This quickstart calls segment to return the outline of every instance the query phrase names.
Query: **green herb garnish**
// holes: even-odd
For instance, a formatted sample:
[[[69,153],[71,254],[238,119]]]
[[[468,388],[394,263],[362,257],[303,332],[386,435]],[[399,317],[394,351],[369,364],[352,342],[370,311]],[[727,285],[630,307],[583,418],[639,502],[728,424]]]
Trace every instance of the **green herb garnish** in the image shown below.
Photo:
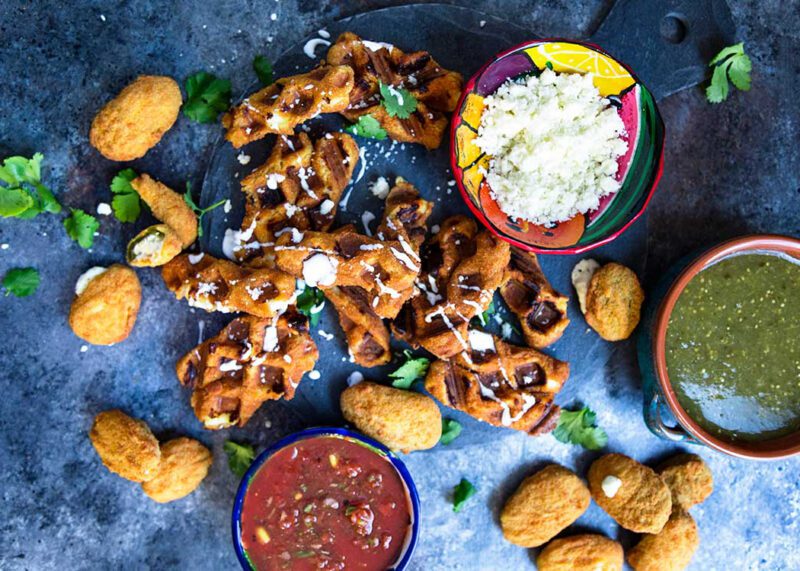
[[[596,426],[596,414],[588,406],[576,411],[562,410],[557,425],[552,435],[561,442],[579,445],[589,450],[597,450],[602,448],[607,444],[608,438],[607,433],[601,428]]]
[[[186,203],[194,212],[198,219],[198,224],[197,233],[198,237],[202,237],[203,235],[202,221],[205,214],[215,209],[224,204],[228,200],[224,199],[205,208],[200,208],[193,200],[191,192],[191,183],[187,180],[186,187],[186,191],[183,196]]]
[[[442,419],[442,435],[439,442],[444,445],[448,445],[459,436],[462,431],[462,425],[458,422],[452,419]]]
[[[262,55],[256,55],[253,61],[253,68],[261,84],[265,87],[271,85],[273,82],[273,72],[272,65],[266,57]]]
[[[379,140],[385,140],[387,137],[387,133],[381,126],[378,120],[368,114],[360,116],[357,122],[344,129],[347,132],[353,135],[368,138]]]
[[[742,91],[749,91],[751,84],[751,75],[752,63],[750,57],[744,53],[744,44],[741,43],[724,48],[708,64],[714,70],[710,84],[706,90],[707,100],[712,103],[719,103],[727,99],[729,92],[729,80],[738,89]]]
[[[62,222],[68,235],[79,244],[82,248],[87,249],[93,246],[95,234],[100,226],[99,221],[93,216],[80,209],[71,209],[71,214]]]
[[[315,551],[305,550],[295,551],[295,557],[298,558],[307,558],[311,557],[315,555]]]
[[[321,310],[324,305],[325,299],[321,291],[314,287],[306,286],[304,290],[297,296],[296,305],[298,311],[307,316],[311,327],[316,327],[319,321]]]
[[[26,268],[14,268],[9,270],[5,275],[2,281],[2,285],[6,290],[6,296],[12,294],[18,297],[26,297],[32,295],[37,289],[40,283],[40,277],[38,271],[34,268],[28,267]]]
[[[138,219],[141,209],[139,195],[133,187],[131,183],[138,175],[133,169],[129,168],[121,171],[113,178],[110,187],[113,194],[112,207],[116,218],[123,223],[128,222],[133,222]]]
[[[430,359],[423,357],[414,358],[409,350],[404,351],[405,362],[397,369],[393,372],[389,374],[389,378],[393,379],[392,383],[392,387],[408,390],[416,380],[424,377],[430,364]]]
[[[229,440],[224,443],[223,448],[228,457],[228,464],[231,471],[236,475],[240,477],[244,476],[255,457],[255,453],[253,447],[247,444],[239,444]]]
[[[20,156],[7,157],[0,168],[0,199],[0,216],[27,219],[32,218],[43,212],[57,213],[61,212],[61,206],[55,198],[50,189],[41,183],[41,164],[44,157],[42,153],[35,153],[31,159]]]
[[[389,115],[395,117],[402,119],[406,119],[417,109],[417,100],[411,92],[401,87],[396,87],[380,82],[379,87],[383,105]]]
[[[190,76],[186,79],[185,86],[187,98],[183,106],[183,114],[190,119],[199,123],[210,123],[216,120],[219,114],[230,107],[231,91],[231,84],[229,80],[220,79],[212,74],[202,71]]]
[[[453,512],[460,512],[466,501],[475,495],[477,491],[473,484],[463,477],[457,486],[456,485],[453,491]]]

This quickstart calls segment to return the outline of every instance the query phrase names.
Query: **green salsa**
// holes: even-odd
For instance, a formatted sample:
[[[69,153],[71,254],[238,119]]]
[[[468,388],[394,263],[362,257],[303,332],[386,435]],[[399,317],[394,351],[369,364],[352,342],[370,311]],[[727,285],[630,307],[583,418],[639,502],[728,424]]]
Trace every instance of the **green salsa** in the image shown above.
[[[669,378],[682,408],[708,433],[728,441],[760,441],[772,439],[800,430],[800,264],[781,254],[753,254],[730,256],[705,269],[691,280],[679,297],[670,317],[666,338],[666,361]]]

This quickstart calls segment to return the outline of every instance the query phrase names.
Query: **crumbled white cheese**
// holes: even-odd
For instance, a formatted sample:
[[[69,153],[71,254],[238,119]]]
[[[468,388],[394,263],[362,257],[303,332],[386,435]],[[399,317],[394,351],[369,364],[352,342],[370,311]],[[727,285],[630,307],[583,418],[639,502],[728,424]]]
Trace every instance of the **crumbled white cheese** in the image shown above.
[[[251,161],[251,157],[243,152],[240,152],[237,156],[237,158],[238,162],[242,165],[246,165]]]
[[[506,82],[493,95],[488,97],[475,144],[491,157],[487,180],[501,209],[510,216],[543,225],[551,225],[597,208],[602,197],[620,190],[620,183],[616,178],[618,168],[617,159],[626,152],[628,146],[624,138],[624,125],[616,110],[594,85],[591,74],[556,73],[546,68],[540,75]]]
[[[266,178],[266,182],[267,188],[272,190],[276,190],[279,184],[285,180],[285,176],[281,174],[277,173],[269,173]]]
[[[230,200],[231,199],[227,199],[223,206],[223,210],[225,214],[229,213],[232,209],[232,204]]]
[[[388,182],[386,178],[381,176],[379,177],[373,182],[368,185],[369,189],[373,195],[382,200],[386,198],[390,190]]]
[[[147,259],[152,258],[158,254],[162,249],[165,237],[164,235],[157,232],[152,232],[134,244],[132,251],[133,259]]]
[[[88,350],[88,346],[86,345],[82,345],[80,348],[80,352],[83,353],[87,352]]]
[[[622,485],[622,480],[614,475],[608,475],[601,481],[601,487],[605,496],[611,498],[615,497]]]
[[[320,214],[325,215],[329,214],[333,209],[335,205],[333,201],[329,199],[325,199],[320,205],[319,210]]]
[[[263,350],[266,352],[273,352],[277,350],[279,345],[279,341],[278,337],[277,326],[271,325],[265,328],[263,344]]]
[[[588,258],[578,262],[573,269],[571,275],[571,281],[576,291],[581,311],[584,315],[586,311],[586,298],[589,284],[594,273],[600,268],[600,264],[594,259]]]
[[[321,377],[321,373],[317,370],[313,370],[309,372],[309,378],[312,380],[317,380]]]
[[[507,322],[503,322],[501,326],[501,336],[502,336],[504,340],[508,340],[511,337],[513,330],[512,326],[508,323]]]
[[[91,281],[103,273],[108,270],[105,267],[95,266],[80,275],[76,282],[75,289],[76,295],[81,295],[86,289]]]
[[[318,253],[311,256],[303,262],[303,278],[306,284],[312,287],[316,287],[318,285],[327,286],[331,285],[335,282],[337,274],[338,260],[329,257],[322,253]]]
[[[478,330],[471,329],[468,333],[469,344],[473,350],[478,352],[495,351],[495,344],[492,335]]]
[[[334,339],[334,335],[327,332],[321,329],[317,329],[320,336],[329,341]]]
[[[108,203],[102,202],[97,205],[97,212],[99,215],[106,216],[112,214],[112,209],[111,207]]]

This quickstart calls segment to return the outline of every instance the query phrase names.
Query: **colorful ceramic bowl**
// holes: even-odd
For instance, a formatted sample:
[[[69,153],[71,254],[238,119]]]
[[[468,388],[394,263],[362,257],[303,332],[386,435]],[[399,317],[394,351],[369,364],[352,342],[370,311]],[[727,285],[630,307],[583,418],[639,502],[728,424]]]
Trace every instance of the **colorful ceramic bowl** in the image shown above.
[[[701,271],[724,258],[741,253],[777,252],[800,260],[800,239],[774,235],[750,235],[724,242],[702,253],[689,256],[679,261],[662,278],[653,291],[649,294],[638,339],[638,359],[643,381],[645,422],[653,433],[666,440],[706,445],[719,451],[742,458],[765,460],[777,459],[800,454],[800,432],[775,439],[756,442],[730,442],[709,434],[695,422],[681,406],[669,379],[666,362],[666,335],[671,313],[679,297],[689,282]]]
[[[235,499],[232,514],[232,530],[234,547],[242,569],[249,571],[253,569],[242,543],[242,511],[249,486],[261,467],[276,453],[302,440],[320,437],[331,437],[344,439],[362,445],[391,464],[403,482],[408,499],[411,521],[403,547],[397,560],[387,571],[401,571],[407,568],[416,545],[419,533],[420,505],[417,490],[412,478],[404,463],[382,444],[357,432],[344,428],[324,427],[306,429],[286,437],[260,453],[254,460],[241,481]]]
[[[663,168],[664,125],[653,97],[628,67],[613,58],[594,45],[570,40],[547,39],[528,42],[501,53],[474,75],[467,84],[455,112],[451,128],[451,160],[453,172],[463,197],[472,211],[491,232],[520,248],[540,253],[573,254],[584,252],[613,240],[632,224],[644,211],[657,185]],[[629,145],[628,152],[619,158],[618,180],[622,183],[619,191],[602,199],[597,209],[549,228],[510,218],[499,208],[483,175],[491,159],[474,144],[484,107],[484,100],[509,79],[540,72],[546,67],[565,73],[592,73],[600,94],[613,100],[625,126]]]

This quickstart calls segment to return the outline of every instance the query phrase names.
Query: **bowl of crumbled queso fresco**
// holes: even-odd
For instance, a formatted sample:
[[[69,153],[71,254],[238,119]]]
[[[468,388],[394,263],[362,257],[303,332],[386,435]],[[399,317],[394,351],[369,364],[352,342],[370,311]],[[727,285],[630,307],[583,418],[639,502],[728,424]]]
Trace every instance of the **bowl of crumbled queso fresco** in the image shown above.
[[[643,213],[660,179],[663,163],[664,125],[652,95],[630,69],[593,45],[571,41],[542,40],[525,43],[500,54],[474,75],[466,85],[451,125],[451,161],[456,181],[467,204],[488,229],[501,238],[517,246],[534,252],[572,254],[583,252],[615,239]]]

